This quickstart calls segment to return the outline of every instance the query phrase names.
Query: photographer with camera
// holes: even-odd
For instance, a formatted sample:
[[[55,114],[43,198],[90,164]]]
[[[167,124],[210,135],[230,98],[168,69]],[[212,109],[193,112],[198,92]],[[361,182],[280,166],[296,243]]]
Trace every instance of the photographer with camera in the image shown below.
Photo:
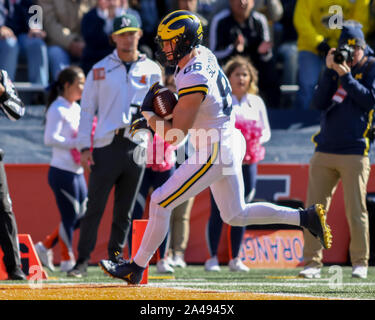
[[[343,187],[346,213],[350,232],[350,257],[352,265],[352,277],[366,278],[369,258],[369,223],[366,202],[367,184],[370,172],[370,164],[368,153],[370,144],[368,133],[372,123],[375,104],[375,69],[374,58],[370,56],[373,52],[366,44],[361,24],[348,24],[343,26],[337,49],[330,49],[326,58],[326,67],[314,93],[311,105],[321,111],[320,131],[312,137],[315,147],[315,152],[310,161],[308,190],[307,195],[307,206],[313,203],[321,203],[329,209],[330,202],[340,179]],[[309,232],[304,232],[304,251],[305,269],[300,272],[300,276],[308,278],[319,278],[322,265],[322,247]]]

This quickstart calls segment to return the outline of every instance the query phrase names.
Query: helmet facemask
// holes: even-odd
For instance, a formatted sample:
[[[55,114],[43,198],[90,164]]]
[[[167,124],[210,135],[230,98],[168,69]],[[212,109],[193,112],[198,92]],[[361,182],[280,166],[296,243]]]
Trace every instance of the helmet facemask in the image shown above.
[[[181,59],[186,55],[190,53],[199,43],[193,44],[188,40],[184,34],[183,34],[168,40],[163,40],[158,36],[155,40],[158,45],[158,49],[155,55],[157,60],[163,65],[168,66],[176,66]],[[166,42],[169,41],[171,50],[168,53],[163,50],[164,42]],[[172,59],[168,59],[169,55],[174,57]]]

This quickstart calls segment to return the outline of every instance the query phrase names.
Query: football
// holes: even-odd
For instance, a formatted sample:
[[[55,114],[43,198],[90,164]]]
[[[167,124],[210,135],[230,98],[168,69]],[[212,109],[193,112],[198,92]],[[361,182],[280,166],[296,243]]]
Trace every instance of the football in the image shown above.
[[[172,119],[173,115],[173,110],[177,103],[177,99],[175,95],[172,91],[165,87],[163,87],[156,93],[153,99],[153,104],[154,112],[159,116],[166,120],[168,120]]]

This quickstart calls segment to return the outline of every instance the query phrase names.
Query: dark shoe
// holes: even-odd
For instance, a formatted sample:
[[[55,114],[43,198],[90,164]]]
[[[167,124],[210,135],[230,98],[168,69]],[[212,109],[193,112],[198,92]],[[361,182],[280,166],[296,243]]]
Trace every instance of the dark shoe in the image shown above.
[[[67,272],[67,276],[70,277],[81,278],[87,276],[87,272],[88,262],[87,260],[80,260],[78,259],[76,264],[75,265],[71,270]]]
[[[21,269],[22,268],[16,267],[14,270],[8,273],[8,280],[27,280],[27,278],[25,274]]]
[[[143,273],[145,268],[138,266],[135,262],[125,261],[119,264],[115,263],[110,260],[100,260],[99,265],[103,270],[106,273],[112,277],[121,279],[125,281],[129,284],[139,284],[142,279]]]
[[[332,242],[332,236],[330,227],[326,224],[326,215],[324,207],[322,204],[316,204],[304,210],[300,210],[301,226],[304,227],[310,231],[312,235],[319,239],[323,247],[327,249],[331,248]]]

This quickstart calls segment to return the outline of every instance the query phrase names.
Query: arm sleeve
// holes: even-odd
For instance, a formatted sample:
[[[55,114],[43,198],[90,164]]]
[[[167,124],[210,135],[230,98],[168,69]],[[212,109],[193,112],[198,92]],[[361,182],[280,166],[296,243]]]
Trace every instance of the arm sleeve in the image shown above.
[[[201,92],[204,96],[203,101],[206,96],[208,92],[208,82],[207,78],[203,75],[199,73],[196,73],[192,72],[185,75],[183,83],[179,85],[177,93],[179,98],[186,95]]]
[[[158,66],[156,69],[155,67],[155,71],[152,75],[151,73],[150,83],[151,85],[155,83],[155,82],[159,82],[162,86],[163,84],[162,72],[161,70]]]
[[[346,91],[351,99],[355,101],[357,105],[364,109],[369,111],[374,108],[375,104],[375,69],[373,66],[371,72],[369,76],[372,80],[371,85],[367,87],[354,78],[350,72],[340,77],[340,79],[342,86]]]
[[[229,13],[228,9],[225,9],[214,16],[210,24],[209,31],[209,47],[211,50],[219,60],[225,58],[229,56],[233,53],[234,49],[234,45],[232,43],[224,45],[222,49],[220,44],[219,43],[218,38],[220,34],[219,33],[218,29],[219,31],[220,24],[222,19],[228,15]]]
[[[44,135],[44,143],[46,146],[63,148],[66,149],[70,149],[75,148],[75,139],[72,137],[64,137],[61,133],[63,125],[64,119],[63,115],[61,113],[58,108],[48,109],[46,120],[46,123]]]
[[[282,18],[283,14],[283,8],[282,4],[280,0],[266,0],[265,2],[267,9],[267,14],[266,12],[268,19],[269,19],[274,22],[278,21]]]
[[[20,119],[24,115],[25,111],[25,107],[23,103],[19,97],[17,92],[6,71],[0,69],[0,81],[4,87],[5,91],[0,98],[0,107],[8,118],[13,121]]]
[[[91,70],[87,77],[82,95],[81,102],[81,106],[80,121],[77,139],[77,149],[81,150],[84,148],[90,148],[91,144],[91,135],[93,122],[95,117],[98,105],[98,90],[97,81],[93,81],[93,70]]]
[[[258,21],[260,28],[260,36],[263,42],[264,41],[271,41],[271,37],[268,23],[265,15],[262,14],[257,12],[254,12],[253,15],[254,19]]]
[[[322,76],[319,80],[316,88],[315,88],[312,100],[312,107],[315,109],[322,110],[326,109],[330,106],[332,102],[332,98],[338,87],[338,76],[336,72],[330,69],[326,68],[325,69]]]
[[[262,124],[263,128],[262,133],[262,137],[261,135],[260,142],[261,144],[265,143],[269,141],[271,137],[271,129],[269,123],[267,111],[263,99],[259,97],[259,104],[260,120]]]

